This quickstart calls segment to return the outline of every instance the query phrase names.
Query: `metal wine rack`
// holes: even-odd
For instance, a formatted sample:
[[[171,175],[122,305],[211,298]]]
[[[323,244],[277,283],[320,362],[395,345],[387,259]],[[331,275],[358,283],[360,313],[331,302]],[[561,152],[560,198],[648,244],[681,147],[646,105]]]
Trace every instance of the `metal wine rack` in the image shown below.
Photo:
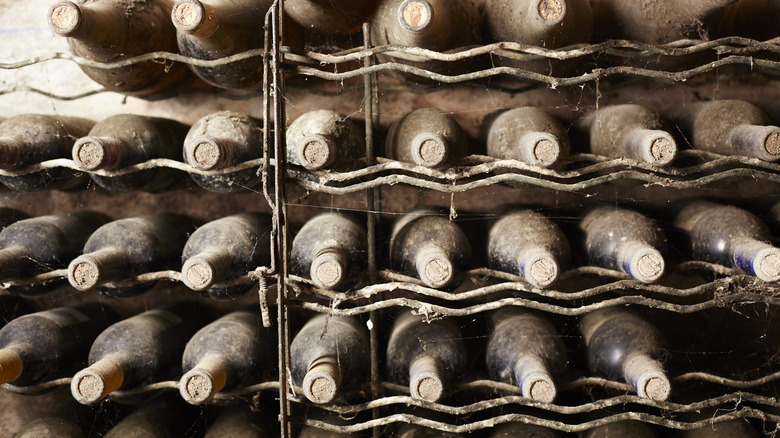
[[[573,433],[628,418],[674,429],[690,429],[736,418],[755,418],[770,423],[780,423],[780,401],[755,389],[780,380],[780,370],[751,379],[738,379],[701,372],[689,372],[671,377],[671,383],[702,382],[723,388],[720,395],[688,404],[655,401],[632,395],[628,384],[594,377],[579,377],[561,383],[560,392],[597,388],[625,394],[600,397],[591,402],[573,405],[538,403],[522,397],[515,386],[477,378],[456,386],[454,393],[479,393],[478,401],[455,405],[425,402],[410,397],[408,389],[383,381],[379,366],[379,330],[371,330],[371,380],[362,391],[364,403],[311,406],[290,383],[289,348],[292,337],[290,309],[297,308],[334,315],[366,315],[374,322],[385,308],[409,308],[423,318],[475,315],[509,305],[574,317],[601,308],[628,304],[677,313],[690,313],[748,303],[780,306],[780,285],[766,283],[727,267],[700,262],[685,262],[670,267],[669,272],[703,272],[713,279],[688,288],[640,283],[619,272],[593,267],[581,267],[562,273],[563,280],[598,276],[605,284],[573,291],[535,289],[518,276],[481,268],[462,273],[460,279],[474,282],[476,286],[464,292],[448,292],[425,287],[421,282],[395,272],[380,270],[377,260],[377,224],[382,188],[399,184],[453,195],[500,184],[519,184],[565,192],[576,192],[616,182],[633,180],[643,184],[681,190],[705,187],[724,180],[749,179],[780,183],[780,165],[742,157],[727,157],[699,151],[683,151],[672,165],[662,168],[625,159],[612,159],[586,154],[574,155],[562,170],[543,169],[516,161],[471,155],[447,170],[438,170],[376,157],[373,136],[378,125],[379,105],[376,74],[393,71],[447,84],[470,83],[504,75],[555,89],[599,82],[616,75],[669,82],[685,82],[728,66],[747,66],[771,75],[780,74],[780,41],[761,42],[735,36],[711,41],[683,40],[661,46],[627,41],[615,41],[553,50],[513,43],[496,43],[452,53],[439,53],[417,48],[390,46],[372,47],[366,24],[364,46],[331,55],[284,46],[282,27],[283,0],[276,0],[264,23],[266,47],[217,60],[199,60],[172,53],[152,53],[104,65],[62,52],[13,63],[0,63],[0,70],[18,69],[56,59],[68,59],[80,65],[111,69],[150,60],[176,62],[208,67],[253,57],[263,57],[263,88],[264,158],[215,172],[201,171],[177,161],[158,159],[119,170],[92,172],[102,176],[118,175],[156,167],[167,167],[195,174],[223,174],[254,167],[263,178],[262,195],[273,213],[272,263],[246,275],[257,281],[264,324],[278,326],[280,378],[215,396],[214,404],[244,399],[261,391],[279,392],[281,436],[290,436],[293,422],[340,432],[373,431],[375,437],[391,423],[413,423],[447,432],[471,432],[514,420]],[[365,195],[369,242],[368,271],[355,288],[343,293],[317,289],[310,281],[289,274],[288,190],[297,187],[310,193]],[[332,83],[363,77],[366,157],[349,165],[350,171],[309,171],[287,164],[285,156],[286,75],[315,77]],[[379,63],[377,55],[393,58],[408,55],[449,62],[495,56],[520,60],[573,60],[600,55],[613,57],[612,64],[569,77],[556,77],[510,67],[492,67],[451,77],[393,61]],[[717,59],[681,71],[667,71],[623,65],[620,60],[640,60],[655,56],[684,57],[702,53],[715,54]],[[77,169],[71,160],[59,159],[15,171],[0,171],[0,175],[17,175],[55,167]],[[294,415],[301,407],[327,411],[352,421],[336,423]],[[111,395],[116,400],[162,389],[175,389],[177,382],[165,381]],[[178,271],[147,273],[125,282],[130,284],[156,280],[181,281]],[[0,92],[35,92],[59,101],[78,99],[101,91],[65,96],[29,87],[18,87]],[[3,385],[10,392],[34,393],[71,383],[68,378],[26,388]],[[23,281],[37,284],[66,277],[64,269]],[[277,296],[269,299],[269,282],[277,288]],[[715,413],[703,419],[694,415],[702,411]]]

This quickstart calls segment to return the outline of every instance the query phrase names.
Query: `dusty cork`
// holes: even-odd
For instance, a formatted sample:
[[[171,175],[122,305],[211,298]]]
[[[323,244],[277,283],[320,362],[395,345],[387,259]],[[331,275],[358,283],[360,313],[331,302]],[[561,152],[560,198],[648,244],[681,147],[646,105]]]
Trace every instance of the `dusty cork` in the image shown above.
[[[446,148],[439,142],[435,140],[430,139],[424,141],[420,146],[419,154],[423,161],[427,163],[437,163],[441,162],[446,151]]]
[[[85,141],[77,144],[75,147],[76,148],[74,156],[77,162],[76,164],[81,168],[86,169],[95,169],[100,165],[104,158],[104,149],[98,144],[91,141]]]
[[[326,145],[319,141],[309,141],[302,147],[301,158],[304,166],[308,168],[317,168],[322,166],[327,162],[329,155],[329,149]]]
[[[325,377],[318,377],[313,379],[308,388],[309,397],[312,401],[319,402],[326,402],[333,398],[335,392],[335,388],[331,380]]]
[[[540,162],[545,163],[550,163],[555,160],[558,156],[558,148],[556,144],[549,140],[545,139],[540,141],[535,144],[532,152],[534,159]]]
[[[191,1],[187,1],[176,4],[173,13],[174,20],[183,28],[193,28],[200,24],[203,19],[203,7],[199,4]]]
[[[551,402],[555,398],[556,392],[554,387],[548,381],[544,380],[539,380],[532,383],[529,393],[531,399],[541,402]]]
[[[198,289],[206,288],[213,283],[214,273],[210,266],[206,263],[202,262],[195,262],[190,264],[185,269],[186,274],[185,275],[187,286],[193,289],[200,290]]]
[[[217,161],[219,157],[219,150],[214,144],[207,142],[201,142],[194,147],[192,157],[193,155],[194,160],[200,167],[207,168],[213,166]]]
[[[558,275],[558,266],[555,261],[547,257],[543,257],[533,262],[529,270],[529,281],[538,286],[548,286],[556,280]]]
[[[402,6],[401,15],[403,23],[404,25],[412,30],[420,30],[429,24],[430,20],[430,16],[429,7],[424,3],[420,1],[410,1]]]
[[[49,24],[53,31],[60,34],[66,34],[73,31],[78,27],[80,19],[80,11],[77,5],[70,2],[66,2],[55,5],[50,12],[49,17]]]
[[[769,279],[769,281],[774,281],[780,277],[780,254],[772,253],[762,259],[759,265],[759,269],[763,275],[762,279]]]
[[[780,133],[774,132],[767,136],[764,142],[764,148],[768,154],[773,155],[771,156],[776,156],[780,155]]]
[[[430,282],[436,284],[447,283],[452,274],[451,264],[447,260],[438,258],[429,261],[425,266],[424,271],[426,279]]]
[[[89,261],[77,261],[69,266],[68,275],[69,281],[73,287],[83,290],[95,286],[98,278],[98,267],[93,263]]]
[[[675,155],[676,151],[676,145],[671,142],[665,138],[658,138],[653,140],[650,146],[650,153],[652,157],[655,161],[665,163],[671,160],[671,158]]]
[[[439,399],[443,390],[441,382],[437,379],[433,377],[424,377],[417,382],[416,391],[419,398],[429,401],[435,401]]]
[[[562,17],[564,11],[564,7],[563,3],[559,0],[540,0],[537,6],[537,10],[540,17],[546,21],[555,21]]]

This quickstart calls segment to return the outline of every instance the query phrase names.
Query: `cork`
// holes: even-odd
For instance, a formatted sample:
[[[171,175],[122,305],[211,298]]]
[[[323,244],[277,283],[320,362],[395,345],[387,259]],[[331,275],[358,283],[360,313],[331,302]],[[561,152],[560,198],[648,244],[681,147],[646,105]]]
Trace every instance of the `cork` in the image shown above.
[[[333,288],[340,284],[344,279],[346,268],[346,258],[341,251],[331,250],[317,255],[312,262],[310,270],[310,275],[313,282],[318,286],[324,288]]]
[[[74,398],[81,404],[93,404],[98,402],[104,398],[109,394],[120,388],[124,379],[124,374],[120,365],[110,358],[103,358],[89,367],[78,372],[73,378],[71,382],[71,392]]]
[[[556,22],[562,19],[565,14],[565,4],[560,0],[540,0],[537,5],[537,12],[542,19],[548,22]]]
[[[96,286],[98,282],[100,268],[94,261],[84,257],[80,257],[70,263],[68,270],[68,279],[71,285],[75,288],[82,291],[88,290]]]
[[[191,156],[192,157],[191,164],[195,167],[202,170],[210,170],[215,168],[221,162],[224,155],[221,150],[221,149],[214,139],[204,137],[196,140],[195,145],[192,149]]]
[[[626,358],[623,364],[623,370],[626,381],[634,387],[640,397],[643,397],[661,401],[668,399],[671,391],[671,385],[659,363],[643,353],[638,353],[630,355]]]
[[[12,382],[21,376],[23,369],[23,362],[21,356],[16,351],[9,349],[0,349],[0,384]]]
[[[82,12],[78,5],[68,0],[63,2],[59,2],[52,6],[48,15],[48,22],[51,29],[57,34],[61,36],[67,36],[74,32],[80,25],[82,18]]]
[[[325,358],[313,362],[303,380],[303,386],[304,394],[311,402],[320,404],[324,403],[328,403],[335,399],[340,383],[340,372],[336,363],[329,359]]]
[[[663,275],[665,268],[665,261],[662,254],[658,250],[643,242],[630,240],[620,243],[617,249],[617,257],[622,270],[636,279],[645,283],[652,283],[656,281]]]
[[[425,284],[433,288],[444,287],[453,279],[454,273],[454,267],[452,262],[443,250],[434,246],[428,246],[420,251],[417,257],[416,264],[419,277]]]
[[[437,166],[445,161],[448,155],[448,149],[446,140],[440,135],[433,133],[421,133],[412,140],[411,147],[411,153],[414,163],[429,167]]]
[[[411,31],[418,31],[427,27],[431,22],[433,11],[429,3],[424,0],[406,0],[401,5],[399,9],[399,19],[403,27]]]
[[[189,288],[195,290],[204,290],[209,288],[214,283],[215,273],[213,268],[208,262],[197,257],[193,257],[186,261],[182,269],[182,282]]]
[[[313,139],[307,142],[302,146],[300,154],[300,161],[305,168],[312,170],[319,169],[327,165],[331,160],[331,149],[327,141],[324,139]]]
[[[557,260],[550,252],[543,249],[538,249],[529,253],[525,252],[521,255],[520,266],[523,266],[523,274],[526,280],[534,286],[542,288],[548,287],[554,283],[558,278],[560,270]]]
[[[108,137],[104,137],[86,136],[76,141],[72,150],[72,157],[76,166],[83,170],[95,170],[102,169],[107,170],[116,166],[121,156],[124,143],[120,140]]]
[[[215,394],[221,390],[225,386],[227,379],[227,375],[224,367],[222,358],[216,355],[208,355],[197,364],[196,367],[184,374],[180,380],[179,385],[179,390],[182,397],[186,402],[195,405],[205,404],[213,398]]]
[[[7,170],[13,170],[19,166],[20,151],[22,150],[22,143],[11,137],[6,136],[4,137],[0,137],[0,168]]]
[[[433,357],[428,355],[424,355],[415,358],[410,366],[410,384],[409,386],[412,397],[424,400],[430,402],[436,402],[443,396],[444,389],[438,365]]]

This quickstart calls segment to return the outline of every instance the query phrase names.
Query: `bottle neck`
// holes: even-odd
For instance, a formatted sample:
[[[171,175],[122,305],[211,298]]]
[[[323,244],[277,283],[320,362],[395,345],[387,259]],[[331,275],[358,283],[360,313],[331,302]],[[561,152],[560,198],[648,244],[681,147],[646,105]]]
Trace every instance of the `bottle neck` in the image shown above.
[[[434,167],[442,164],[447,160],[449,153],[449,148],[448,141],[440,134],[432,132],[423,132],[413,138],[410,145],[410,150],[413,161],[417,164],[428,167]]]
[[[438,246],[430,244],[418,250],[415,263],[419,278],[427,285],[434,288],[443,287],[450,283],[454,276],[454,266],[448,254]]]
[[[96,46],[109,46],[111,41],[118,38],[127,38],[124,34],[126,27],[119,23],[127,23],[123,8],[117,8],[112,2],[96,2],[79,5],[71,1],[61,1],[52,6],[49,12],[48,21],[50,28],[57,34],[64,37],[81,40],[87,40]]]
[[[122,140],[111,137],[102,137],[88,136],[77,140],[73,147],[72,153],[72,157],[76,165],[83,170],[110,170],[121,167],[125,155],[124,151],[128,148],[127,144]]]
[[[345,251],[337,248],[328,248],[317,253],[312,261],[310,269],[310,276],[313,282],[318,286],[327,289],[336,287],[342,283],[345,278],[345,274],[348,268],[347,257]]]
[[[542,288],[552,285],[557,279],[560,272],[560,268],[556,257],[548,250],[544,248],[538,247],[520,251],[518,258],[518,265],[525,279],[534,286]]]
[[[127,274],[127,268],[128,262],[125,252],[119,248],[115,247],[107,247],[81,256],[73,260],[68,267],[68,280],[73,287],[80,290],[87,290],[107,282],[123,279]]]
[[[746,125],[738,125],[729,133],[729,143],[734,154],[757,158],[768,161],[775,161],[780,159],[780,128],[776,126]]]
[[[523,135],[517,142],[517,149],[521,160],[527,163],[543,167],[549,167],[556,163],[560,157],[561,153],[561,147],[556,137],[550,133],[544,132],[530,132]]]
[[[397,18],[400,28],[393,43],[396,44],[414,47],[429,47],[429,39],[435,35],[436,26],[434,24],[434,20],[439,18],[434,16],[434,9],[428,0],[406,0],[398,7],[397,14]]]
[[[526,354],[520,356],[515,366],[515,376],[517,384],[520,387],[522,395],[535,401],[548,403],[553,401],[558,393],[554,382],[542,360],[534,355]]]
[[[9,348],[0,349],[0,384],[12,382],[22,375],[24,364],[22,358],[15,350]]]
[[[187,163],[196,168],[202,170],[218,170],[232,163],[232,158],[230,152],[230,148],[222,141],[211,136],[200,136],[186,143],[184,149],[184,155]]]
[[[184,374],[180,381],[179,387],[180,393],[186,402],[195,405],[204,404],[211,400],[217,392],[223,389],[227,381],[227,376],[225,360],[222,356],[214,354],[210,354],[205,357],[191,370]]]
[[[336,160],[336,147],[333,142],[325,136],[318,134],[309,135],[302,141],[297,144],[297,158],[300,165],[309,170],[317,170],[325,168],[331,164]]]
[[[644,242],[636,240],[627,240],[619,243],[616,247],[616,256],[620,269],[634,278],[645,283],[651,283],[659,279],[663,273],[665,268],[665,262],[661,253],[650,245]]]
[[[409,386],[412,397],[432,402],[438,401],[442,396],[444,392],[444,385],[439,364],[435,357],[430,354],[422,354],[413,359],[411,363],[409,372],[410,382]]]
[[[624,358],[622,366],[624,377],[627,383],[631,385],[636,391],[639,396],[662,401],[667,399],[671,391],[671,386],[660,364],[645,353],[630,353]]]
[[[669,133],[661,130],[654,130],[642,128],[634,128],[626,136],[623,146],[625,157],[656,165],[667,165],[675,158],[677,151],[676,143]]]
[[[731,249],[734,264],[741,270],[762,280],[771,282],[780,280],[780,249],[774,247],[768,244],[749,237],[739,237],[732,240]]]
[[[122,365],[123,359],[121,355],[117,354],[111,354],[99,360],[89,367],[78,372],[73,378],[71,382],[71,391],[73,396],[79,403],[86,404],[93,404],[98,402],[121,387],[124,380],[124,373]]]
[[[560,32],[559,26],[565,18],[567,13],[567,6],[565,1],[561,0],[536,0],[528,2],[528,9],[525,14],[527,18],[522,19],[523,27],[523,33],[527,38],[526,42],[533,44],[536,41],[541,41],[547,39],[550,34],[556,31]]]
[[[313,403],[328,403],[335,399],[340,387],[342,378],[340,368],[335,358],[327,357],[323,357],[315,360],[310,364],[309,369],[303,380],[303,390],[306,397]]]
[[[193,256],[186,260],[182,268],[182,280],[186,286],[191,289],[200,291],[205,290],[212,286],[213,284],[227,279],[232,266],[232,258],[229,252],[224,249],[212,249]]]
[[[9,136],[0,136],[0,169],[7,170],[13,170],[21,166],[21,157],[23,149],[23,143],[17,138]]]

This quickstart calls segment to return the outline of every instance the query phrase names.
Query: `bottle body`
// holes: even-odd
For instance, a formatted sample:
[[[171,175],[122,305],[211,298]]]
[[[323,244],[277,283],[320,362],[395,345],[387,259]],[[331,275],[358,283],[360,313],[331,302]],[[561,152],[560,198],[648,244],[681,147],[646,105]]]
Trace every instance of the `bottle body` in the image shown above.
[[[567,359],[566,350],[555,329],[550,322],[540,316],[512,308],[503,308],[491,317],[492,329],[486,353],[487,368],[491,379],[519,386],[523,396],[542,402],[552,402],[557,394],[554,378],[563,371]]]
[[[549,287],[556,281],[561,271],[561,266],[568,264],[570,257],[569,241],[559,227],[541,214],[530,210],[520,210],[511,212],[500,219],[490,228],[488,244],[488,260],[490,268],[524,276],[528,282],[537,287]]]
[[[357,221],[345,215],[338,213],[326,213],[315,217],[307,222],[296,235],[292,243],[291,258],[291,273],[310,279],[319,287],[329,289],[337,288],[350,279],[352,279],[366,269],[367,251],[367,242],[366,231]]]
[[[235,284],[227,284],[233,279],[244,275],[260,266],[270,265],[270,245],[271,219],[267,215],[256,213],[244,213],[228,216],[208,223],[198,228],[187,240],[181,255],[182,261],[182,280],[186,286],[210,298],[217,299],[231,299],[243,295],[252,288],[254,282],[250,280]]]
[[[33,114],[24,114],[9,118],[0,123],[0,168],[11,171],[53,159],[70,158],[70,150],[74,141],[87,134],[96,122],[81,118]],[[84,188],[88,181],[88,176],[66,168],[52,168],[21,175],[11,176],[0,176],[0,182],[13,190],[22,191],[34,191],[47,189],[71,190]]]
[[[186,162],[197,169],[207,171],[217,171],[263,157],[263,134],[261,122],[244,114],[231,111],[220,111],[201,118],[190,128],[184,140],[183,155]],[[224,174],[207,175],[191,173],[191,178],[200,186],[208,190],[223,193],[258,189],[262,182],[255,167]]]
[[[155,282],[126,286],[106,283],[127,279],[145,273],[174,269],[178,269],[182,250],[190,233],[196,228],[191,218],[177,214],[163,213],[113,221],[97,229],[84,244],[82,255],[72,260],[68,267],[68,279],[71,285],[80,290],[87,290],[100,286],[103,293],[116,297],[129,297],[145,292],[153,286]]]
[[[463,231],[454,223],[443,217],[437,216],[435,211],[421,210],[406,215],[395,223],[390,241],[390,264],[393,269],[405,274],[419,278],[429,287],[440,288],[449,285],[457,273],[469,269],[471,261],[471,247]]]
[[[328,403],[368,381],[369,359],[369,347],[368,334],[359,320],[353,317],[337,317],[322,314],[310,319],[293,340],[290,346],[292,377],[294,384],[302,386],[306,398],[315,403]]]
[[[542,167],[554,167],[562,161],[568,158],[570,148],[568,135],[562,123],[540,108],[524,107],[514,109],[504,112],[493,121],[488,131],[487,144],[487,154],[492,157],[503,159],[513,159]]]
[[[453,319],[437,320],[425,323],[421,316],[405,313],[395,321],[388,343],[386,358],[388,375],[394,382],[409,386],[412,397],[432,402],[438,401],[452,386],[465,370],[467,356],[460,330]]]
[[[284,3],[284,13],[305,29],[310,29],[318,33],[332,33],[346,35],[359,31],[363,23],[370,21],[373,11],[376,6],[377,0],[344,0],[339,2],[337,7],[331,2],[327,0],[290,0]]]
[[[656,328],[634,313],[618,308],[605,308],[586,314],[580,322],[580,328],[587,351],[588,366],[593,373],[612,380],[622,379],[632,386],[639,396],[659,400],[666,400],[671,392],[671,385],[658,360],[661,354],[662,337]]]
[[[187,126],[173,120],[127,114],[122,114],[109,117],[97,123],[90,131],[88,136],[80,138],[73,146],[72,157],[76,165],[83,170],[117,170],[157,158],[164,158],[181,161],[181,148],[187,132]],[[121,192],[142,191],[157,192],[171,188],[180,180],[178,171],[172,168],[158,167],[118,175],[106,176],[92,174],[92,178],[98,185],[112,192]]]
[[[410,112],[392,125],[387,137],[385,147],[387,157],[397,160],[417,164],[428,167],[437,167],[456,161],[466,155],[468,151],[468,144],[465,133],[458,123],[448,115],[437,109],[431,108],[424,108]]]
[[[300,115],[287,129],[287,158],[290,163],[302,166],[310,170],[319,170],[338,166],[365,155],[365,139],[362,130],[357,121],[330,110],[315,110]]]
[[[645,283],[655,282],[662,276],[665,268],[666,236],[653,220],[633,210],[605,206],[593,209],[583,217],[580,226],[585,233],[585,245],[589,263],[611,269],[620,270]]]
[[[642,106],[634,104],[624,104],[606,107],[593,112],[577,123],[579,128],[586,132],[589,144],[590,151],[595,154],[613,158],[628,158],[657,165],[667,165],[675,158],[677,151],[676,142],[668,132],[661,130],[662,124],[660,119],[656,113]]]

